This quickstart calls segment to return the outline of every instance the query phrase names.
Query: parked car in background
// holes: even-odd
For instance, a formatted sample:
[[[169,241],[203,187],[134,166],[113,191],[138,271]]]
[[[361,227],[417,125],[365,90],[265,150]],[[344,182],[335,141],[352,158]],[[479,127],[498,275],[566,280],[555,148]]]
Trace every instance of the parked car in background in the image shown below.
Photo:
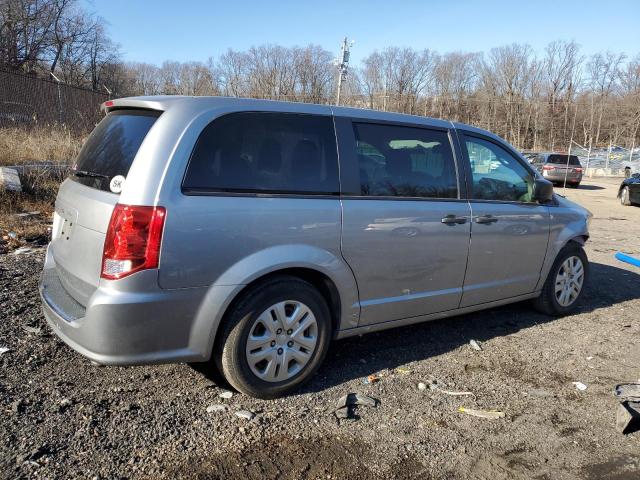
[[[106,116],[85,142],[69,178],[62,183],[56,201],[52,239],[47,251],[40,288],[45,315],[54,332],[74,349],[98,363],[120,365],[175,362],[214,362],[232,386],[246,394],[267,399],[287,394],[310,378],[322,362],[331,340],[461,314],[528,299],[549,315],[568,315],[578,306],[590,268],[582,246],[588,238],[589,211],[555,194],[551,183],[543,178],[510,145],[492,133],[463,124],[414,116],[340,107],[231,98],[170,96],[120,99],[105,103]]]
[[[628,206],[633,204],[640,205],[640,173],[636,173],[623,180],[619,188],[618,195],[622,205]]]
[[[533,162],[535,158],[538,154],[535,152],[526,151],[522,151],[521,154],[529,163],[533,163]]]
[[[531,163],[542,175],[546,179],[556,184],[564,184],[565,180],[568,185],[574,188],[578,188],[581,182],[583,174],[583,169],[581,163],[576,155],[571,155],[555,153],[540,153],[536,155]]]

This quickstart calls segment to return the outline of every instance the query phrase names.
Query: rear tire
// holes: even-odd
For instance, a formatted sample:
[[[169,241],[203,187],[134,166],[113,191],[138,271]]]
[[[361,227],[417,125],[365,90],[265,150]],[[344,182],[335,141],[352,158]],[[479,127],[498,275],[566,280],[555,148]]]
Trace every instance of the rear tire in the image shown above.
[[[534,307],[541,312],[553,316],[562,316],[567,315],[575,311],[579,304],[589,277],[589,266],[586,254],[581,246],[574,242],[570,242],[559,252],[547,277],[540,296],[533,301]]]
[[[311,378],[323,361],[330,342],[332,325],[330,312],[326,302],[318,290],[309,283],[295,277],[281,276],[260,284],[246,292],[226,315],[214,352],[214,359],[227,381],[239,391],[253,397],[271,399],[286,395],[299,387]]]
[[[630,200],[630,194],[629,187],[626,186],[621,190],[620,195],[620,200],[621,204],[625,206],[629,206],[632,204]]]

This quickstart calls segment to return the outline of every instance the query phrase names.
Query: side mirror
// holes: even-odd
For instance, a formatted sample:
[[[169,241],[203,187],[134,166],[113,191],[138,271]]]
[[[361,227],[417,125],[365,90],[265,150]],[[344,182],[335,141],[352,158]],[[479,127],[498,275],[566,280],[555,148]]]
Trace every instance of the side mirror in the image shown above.
[[[540,177],[536,177],[534,181],[533,194],[533,200],[541,203],[545,203],[549,201],[553,198],[553,184],[549,181],[545,179]]]

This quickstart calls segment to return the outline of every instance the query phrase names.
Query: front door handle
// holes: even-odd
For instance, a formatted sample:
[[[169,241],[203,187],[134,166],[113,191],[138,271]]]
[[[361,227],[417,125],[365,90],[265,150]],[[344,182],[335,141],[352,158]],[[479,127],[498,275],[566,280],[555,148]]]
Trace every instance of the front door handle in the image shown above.
[[[464,217],[459,217],[455,215],[451,214],[449,214],[442,218],[441,221],[442,223],[450,225],[458,224],[462,224],[466,223],[467,219]]]
[[[498,221],[498,218],[492,215],[482,215],[484,216],[479,216],[475,218],[476,223],[483,224],[487,224],[494,223]]]

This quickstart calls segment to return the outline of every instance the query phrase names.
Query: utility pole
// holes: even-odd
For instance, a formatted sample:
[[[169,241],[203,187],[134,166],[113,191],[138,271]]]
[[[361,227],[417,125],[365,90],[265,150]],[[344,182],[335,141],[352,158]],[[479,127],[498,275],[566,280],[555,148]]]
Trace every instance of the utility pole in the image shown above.
[[[342,42],[341,54],[341,58],[336,59],[335,63],[339,71],[337,91],[336,105],[340,105],[340,100],[343,81],[346,77],[348,73],[348,66],[350,55],[350,49],[354,43],[353,41],[349,42],[346,36]]]

